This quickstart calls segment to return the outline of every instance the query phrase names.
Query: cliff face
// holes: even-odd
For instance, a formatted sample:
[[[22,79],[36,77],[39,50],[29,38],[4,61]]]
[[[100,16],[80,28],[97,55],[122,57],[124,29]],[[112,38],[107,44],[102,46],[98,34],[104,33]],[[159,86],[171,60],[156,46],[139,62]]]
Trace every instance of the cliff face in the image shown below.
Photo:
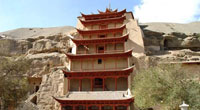
[[[76,32],[74,28],[65,26],[66,27],[44,28],[26,28],[18,29],[0,33],[0,58],[7,57],[15,58],[22,57],[32,60],[31,68],[27,74],[29,77],[40,78],[42,79],[39,89],[35,94],[31,92],[28,98],[25,103],[21,105],[18,109],[21,110],[25,110],[29,109],[36,110],[55,110],[56,102],[51,96],[57,96],[63,93],[63,74],[61,69],[65,69],[68,64],[65,53],[67,53],[71,48],[69,37],[66,35],[71,34]]]
[[[193,61],[197,62],[200,61],[200,34],[200,22],[195,22],[187,24],[167,23],[150,23],[142,24],[140,25],[143,30],[144,34],[144,37],[143,37],[146,55],[150,58],[155,59],[157,60],[155,61],[177,62],[189,61],[189,62]]]

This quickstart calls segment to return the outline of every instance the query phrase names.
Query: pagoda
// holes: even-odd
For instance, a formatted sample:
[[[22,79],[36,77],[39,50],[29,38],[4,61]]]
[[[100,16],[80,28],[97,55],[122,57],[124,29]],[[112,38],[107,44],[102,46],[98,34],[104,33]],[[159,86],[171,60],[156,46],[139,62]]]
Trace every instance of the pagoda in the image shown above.
[[[130,66],[129,61],[132,54],[132,49],[126,49],[125,44],[129,38],[129,34],[126,28],[127,17],[134,20],[132,12],[127,12],[126,9],[120,11],[107,8],[105,12],[98,10],[99,14],[93,14],[87,15],[82,13],[78,20],[77,28],[78,36],[71,36],[71,40],[75,46],[72,49],[71,53],[66,53],[66,55],[69,60],[69,65],[68,70],[63,70],[64,75],[65,79],[64,89],[64,95],[59,97],[54,97],[55,100],[59,102],[61,106],[61,110],[133,110],[133,105],[134,99],[129,89],[131,88],[130,74],[133,73],[133,66]]]

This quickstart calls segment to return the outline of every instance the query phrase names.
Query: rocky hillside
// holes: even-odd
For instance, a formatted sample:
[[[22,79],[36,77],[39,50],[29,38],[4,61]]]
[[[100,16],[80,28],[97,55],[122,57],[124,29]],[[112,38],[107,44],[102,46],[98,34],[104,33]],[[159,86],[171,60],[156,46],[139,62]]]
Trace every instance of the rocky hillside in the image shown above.
[[[161,32],[167,34],[174,32],[184,33],[187,34],[200,33],[200,22],[192,22],[187,24],[171,23],[144,23],[140,24],[143,29],[148,30],[154,31],[157,32]]]
[[[62,26],[64,27],[59,27],[43,28],[21,28],[0,33],[0,38],[3,37],[9,38],[12,39],[23,39],[32,38],[36,38],[40,36],[50,36],[60,34],[66,34],[70,31],[74,29],[74,27],[68,26]]]
[[[30,77],[39,78],[43,79],[40,85],[40,89],[38,90],[37,94],[32,94],[32,89],[30,90],[31,94],[30,95],[27,99],[25,103],[20,106],[19,110],[27,110],[31,108],[33,109],[31,110],[36,110],[40,109],[41,110],[46,109],[51,110],[55,109],[54,104],[55,106],[55,100],[51,97],[53,96],[57,96],[61,94],[62,93],[63,83],[63,74],[61,70],[66,68],[68,64],[67,59],[65,53],[67,53],[71,48],[70,41],[68,35],[71,34],[76,33],[75,29],[74,28],[69,26],[64,26],[66,27],[43,28],[22,28],[0,33],[0,58],[6,57],[7,58],[16,58],[23,57],[32,60],[31,67],[31,68],[27,74]],[[30,87],[32,87],[31,84]]]
[[[145,51],[147,56],[150,56],[158,61],[158,59],[166,61],[170,61],[174,62],[181,61],[200,61],[200,22],[194,22],[186,24],[168,23],[150,23],[140,24],[140,25],[143,30],[144,34],[144,39],[143,37],[145,47]]]

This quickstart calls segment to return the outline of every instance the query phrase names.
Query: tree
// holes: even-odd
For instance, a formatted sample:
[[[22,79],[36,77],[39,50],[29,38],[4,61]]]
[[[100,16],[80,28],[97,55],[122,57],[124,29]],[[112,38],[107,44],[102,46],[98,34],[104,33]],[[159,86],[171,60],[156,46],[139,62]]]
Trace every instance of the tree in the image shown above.
[[[0,96],[1,100],[3,103],[4,109],[8,108],[9,106],[16,107],[19,103],[20,102],[25,98],[28,91],[28,84],[27,79],[25,75],[30,66],[30,61],[24,59],[14,60],[3,58],[1,59],[0,60]]]
[[[172,65],[160,65],[155,67],[151,67],[142,71],[138,72],[134,78],[132,91],[135,97],[135,105],[142,109],[146,108],[150,108],[154,106],[159,106],[164,110],[164,109],[169,110],[179,110],[179,105],[184,101],[188,104],[190,105],[190,110],[200,110],[200,87],[199,76],[193,75],[190,74],[183,70],[180,65],[170,64]]]

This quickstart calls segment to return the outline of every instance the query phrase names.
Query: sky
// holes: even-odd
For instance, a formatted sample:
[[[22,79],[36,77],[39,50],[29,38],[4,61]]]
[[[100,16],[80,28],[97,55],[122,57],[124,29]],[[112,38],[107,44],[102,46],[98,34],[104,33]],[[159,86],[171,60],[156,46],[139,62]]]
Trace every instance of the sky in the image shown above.
[[[37,27],[46,27],[69,26],[76,26],[77,20],[77,16],[80,16],[80,12],[86,14],[97,13],[97,9],[101,10],[105,10],[105,8],[109,6],[109,2],[111,4],[111,8],[114,9],[118,8],[118,10],[127,9],[127,11],[133,11],[134,17],[138,19],[140,23],[149,22],[167,22],[186,23],[196,21],[200,21],[200,0],[0,0],[0,32],[1,32],[18,28]]]

